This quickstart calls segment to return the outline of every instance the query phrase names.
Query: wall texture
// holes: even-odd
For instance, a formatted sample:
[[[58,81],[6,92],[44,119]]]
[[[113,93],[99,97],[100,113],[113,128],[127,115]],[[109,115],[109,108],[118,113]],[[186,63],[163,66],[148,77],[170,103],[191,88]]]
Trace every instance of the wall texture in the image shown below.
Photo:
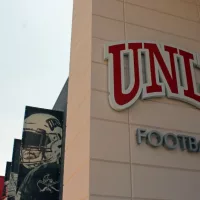
[[[103,55],[103,45],[112,41],[133,40],[142,40],[153,41],[177,46],[184,49],[200,52],[200,11],[200,1],[166,0],[93,0],[92,21],[92,67],[91,98],[91,121],[90,144],[90,156],[91,160],[90,167],[90,200],[121,200],[125,199],[142,200],[199,200],[199,194],[200,162],[198,154],[192,154],[178,150],[170,151],[163,148],[154,149],[143,143],[140,147],[136,143],[135,134],[137,128],[142,127],[150,130],[155,129],[164,132],[168,132],[183,133],[194,136],[200,139],[199,131],[200,129],[200,110],[181,102],[165,98],[145,100],[144,101],[138,100],[131,108],[121,112],[117,112],[111,109],[108,101],[107,72],[107,64],[104,60]],[[197,81],[200,82],[200,78],[197,73]]]
[[[179,150],[169,151],[163,148],[153,149],[143,143],[140,147],[136,144],[135,133],[137,128],[142,127],[150,130],[154,129],[166,132],[184,133],[200,138],[199,132],[200,128],[200,111],[187,104],[165,98],[145,100],[139,100],[130,108],[121,112],[114,111],[110,106],[108,100],[107,71],[107,64],[104,60],[103,45],[113,41],[136,40],[154,41],[160,43],[164,43],[193,51],[200,52],[200,1],[189,0],[74,0],[74,6],[71,59],[69,82],[67,123],[67,130],[64,179],[64,187],[63,200],[81,200],[154,200],[199,200],[200,159],[198,154],[190,154]],[[200,83],[200,75],[196,74],[198,83]]]
[[[89,195],[89,149],[90,119],[90,105],[91,65],[91,22],[92,4],[91,0],[74,0],[73,20],[72,27],[71,55],[70,60],[70,68],[68,86],[67,112],[66,125],[66,133],[64,174],[64,178],[63,199],[68,200],[82,199],[83,200],[88,199]]]

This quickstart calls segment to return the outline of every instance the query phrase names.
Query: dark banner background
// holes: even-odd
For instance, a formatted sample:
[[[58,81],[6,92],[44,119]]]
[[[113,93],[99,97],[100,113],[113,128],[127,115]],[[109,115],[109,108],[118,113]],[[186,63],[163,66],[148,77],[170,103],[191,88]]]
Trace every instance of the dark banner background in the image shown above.
[[[19,169],[20,155],[21,144],[21,140],[20,139],[15,139],[14,142],[14,144],[12,158],[12,164],[11,171],[15,173],[18,173]]]
[[[59,200],[60,180],[61,152],[62,146],[62,140],[64,132],[63,129],[63,112],[31,107],[27,106],[25,110],[24,124],[23,129],[20,157],[19,173],[18,177],[17,190],[16,200],[42,200],[46,199],[51,200]]]
[[[15,138],[14,142],[12,158],[12,162],[10,176],[8,190],[8,200],[13,200],[16,194],[17,183],[18,177],[19,166],[20,158],[21,141],[22,140],[16,139]]]

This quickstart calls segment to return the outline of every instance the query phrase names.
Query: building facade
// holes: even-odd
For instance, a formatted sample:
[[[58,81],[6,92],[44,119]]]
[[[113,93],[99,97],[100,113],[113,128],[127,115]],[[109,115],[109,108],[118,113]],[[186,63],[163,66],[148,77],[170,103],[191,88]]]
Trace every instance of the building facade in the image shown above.
[[[199,133],[200,129],[199,90],[200,76],[198,55],[189,53],[200,53],[200,0],[194,0],[74,0],[72,33],[70,71],[69,78],[54,108],[64,110],[67,106],[66,125],[66,133],[63,185],[63,200],[178,200],[199,200],[200,161],[199,144],[200,137]],[[130,85],[136,85],[137,74],[136,67],[137,60],[141,60],[139,67],[148,70],[140,72],[141,78],[136,94],[127,99],[126,95],[132,93]],[[122,71],[118,76],[114,73],[117,68]],[[152,86],[152,91],[148,93],[147,88]],[[150,82],[145,82],[144,73]],[[119,87],[123,83],[124,91]],[[153,87],[153,83],[161,93]],[[113,51],[109,47],[116,47]],[[127,54],[129,59],[125,59]]]

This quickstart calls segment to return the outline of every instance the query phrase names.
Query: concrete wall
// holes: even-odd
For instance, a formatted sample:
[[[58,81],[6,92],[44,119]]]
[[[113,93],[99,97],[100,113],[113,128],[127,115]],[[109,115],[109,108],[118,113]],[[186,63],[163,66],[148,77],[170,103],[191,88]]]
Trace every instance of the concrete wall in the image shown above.
[[[165,98],[145,100],[139,100],[130,108],[121,112],[117,112],[110,107],[108,100],[108,82],[107,65],[103,57],[103,45],[111,41],[136,40],[147,40],[174,45],[188,50],[200,52],[200,1],[189,0],[74,0],[74,7],[71,60],[69,82],[66,147],[63,200],[83,200],[87,199],[96,200],[191,200],[199,200],[200,161],[199,154],[190,154],[179,150],[169,151],[163,148],[153,149],[143,143],[140,147],[136,144],[135,133],[137,128],[142,127],[149,130],[154,129],[166,132],[184,133],[195,136],[200,139],[199,131],[200,127],[200,111],[187,104]]]
[[[200,162],[199,154],[192,154],[178,150],[170,151],[163,148],[154,149],[143,143],[140,147],[136,143],[135,133],[137,128],[142,127],[149,130],[154,129],[164,132],[172,131],[176,133],[185,133],[189,135],[193,135],[200,139],[199,130],[200,132],[200,111],[191,106],[181,102],[164,98],[161,99],[139,100],[129,109],[122,112],[117,112],[111,109],[108,101],[107,72],[107,64],[103,58],[103,45],[111,41],[134,40],[141,40],[154,41],[174,45],[188,50],[200,52],[200,26],[199,9],[200,1],[162,0],[93,0],[92,35],[92,51],[91,114],[90,151],[91,155],[90,172],[90,200],[121,200],[125,199],[142,200],[199,200],[199,194]]]
[[[66,131],[65,156],[64,163],[65,161],[64,172],[64,182],[63,199],[66,200],[80,199],[84,200],[89,198],[89,165],[90,161],[89,152],[90,119],[90,100],[91,72],[91,22],[92,4],[91,0],[74,0],[73,20],[72,29],[71,55],[70,62],[70,67],[68,87],[68,102],[67,106]]]

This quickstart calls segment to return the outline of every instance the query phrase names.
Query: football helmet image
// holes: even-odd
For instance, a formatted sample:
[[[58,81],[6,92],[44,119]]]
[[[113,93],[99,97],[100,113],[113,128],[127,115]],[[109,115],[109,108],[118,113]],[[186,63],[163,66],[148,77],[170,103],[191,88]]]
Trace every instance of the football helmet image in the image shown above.
[[[61,153],[62,137],[62,127],[60,121],[55,117],[49,114],[37,113],[38,114],[33,114],[26,118],[24,122],[23,136],[22,143],[21,156],[20,154],[21,159],[21,163],[25,168],[30,169],[34,168],[43,164],[49,163],[60,162]]]

